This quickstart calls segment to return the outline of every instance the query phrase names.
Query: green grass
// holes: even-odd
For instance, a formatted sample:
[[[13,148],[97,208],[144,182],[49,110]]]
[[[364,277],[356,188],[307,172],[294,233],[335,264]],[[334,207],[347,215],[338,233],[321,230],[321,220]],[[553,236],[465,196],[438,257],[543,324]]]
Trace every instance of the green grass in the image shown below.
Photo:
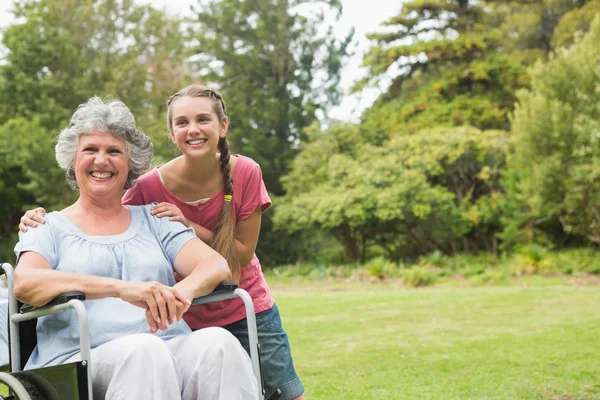
[[[469,288],[448,288],[400,289],[389,284],[370,284],[354,285],[345,290],[343,285],[302,284],[298,287],[274,283],[273,291],[289,335],[297,370],[305,386],[307,399],[600,399],[600,286],[574,287],[565,284],[565,280],[555,280],[553,285],[531,285],[507,286]]]

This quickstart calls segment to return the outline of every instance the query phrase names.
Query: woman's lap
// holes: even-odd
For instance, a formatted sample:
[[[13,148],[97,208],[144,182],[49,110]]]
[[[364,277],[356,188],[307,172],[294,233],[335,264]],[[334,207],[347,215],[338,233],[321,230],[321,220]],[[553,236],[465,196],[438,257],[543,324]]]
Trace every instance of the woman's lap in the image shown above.
[[[256,381],[252,372],[249,357],[231,334],[220,328],[208,328],[166,341],[152,334],[139,334],[123,336],[92,349],[91,358],[93,390],[95,398],[117,399],[129,399],[134,392],[138,398],[159,399],[172,398],[195,399],[199,397],[215,399],[256,399],[258,391]],[[78,360],[81,356],[78,354],[70,358],[67,362]]]

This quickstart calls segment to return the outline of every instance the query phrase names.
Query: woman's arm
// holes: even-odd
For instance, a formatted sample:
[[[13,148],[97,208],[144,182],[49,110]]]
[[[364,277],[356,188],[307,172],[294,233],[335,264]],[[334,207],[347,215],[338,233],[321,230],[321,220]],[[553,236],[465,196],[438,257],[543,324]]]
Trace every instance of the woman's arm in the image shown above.
[[[71,291],[79,291],[85,293],[87,299],[95,299],[107,297],[118,297],[118,280],[109,278],[85,275],[52,270],[46,258],[35,252],[29,251],[21,254],[15,273],[14,295],[22,302],[36,306],[42,306],[61,294]]]
[[[185,297],[174,289],[156,282],[135,282],[83,274],[71,273],[53,270],[44,256],[31,250],[21,254],[15,272],[15,279],[14,294],[22,302],[36,306],[43,306],[60,294],[72,291],[83,292],[88,300],[112,297],[117,297],[134,305],[148,310],[160,329],[166,329],[170,315],[174,315],[174,310],[183,303],[189,306],[189,303]]]
[[[259,206],[248,218],[237,222],[235,233],[235,251],[241,265],[247,265],[251,261],[256,249],[261,225],[262,210]],[[167,217],[172,221],[178,221],[189,227],[193,228],[197,236],[206,244],[211,245],[215,233],[187,219],[178,207],[170,203],[163,202],[153,206],[152,211],[153,215],[160,218]]]
[[[173,287],[183,295],[190,303],[194,298],[206,295],[212,292],[219,283],[225,280],[231,279],[231,275],[227,262],[223,257],[201,240],[193,239],[187,242],[180,250],[175,259],[174,267],[176,272],[184,278]]]

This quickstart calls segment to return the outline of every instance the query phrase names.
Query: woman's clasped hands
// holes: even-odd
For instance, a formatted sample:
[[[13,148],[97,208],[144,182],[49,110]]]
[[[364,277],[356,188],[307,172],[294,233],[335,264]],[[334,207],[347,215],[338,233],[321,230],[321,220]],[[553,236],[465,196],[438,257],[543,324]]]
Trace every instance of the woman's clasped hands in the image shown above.
[[[118,291],[119,297],[123,300],[128,302],[138,307],[146,309],[146,319],[150,328],[149,332],[154,333],[159,329],[165,331],[168,326],[182,319],[183,314],[187,311],[191,304],[193,297],[189,298],[175,287],[166,286],[158,282],[146,282],[120,281]]]

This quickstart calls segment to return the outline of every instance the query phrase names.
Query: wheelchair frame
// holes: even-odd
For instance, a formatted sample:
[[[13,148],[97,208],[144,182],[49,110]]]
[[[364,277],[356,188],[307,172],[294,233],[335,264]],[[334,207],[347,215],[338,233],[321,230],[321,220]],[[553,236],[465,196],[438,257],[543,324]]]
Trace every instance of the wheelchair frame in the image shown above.
[[[66,293],[58,297],[43,307],[33,307],[25,304],[19,311],[17,299],[13,296],[14,282],[14,269],[9,263],[1,263],[0,275],[3,271],[7,275],[9,302],[9,306],[10,368],[12,373],[23,371],[20,354],[20,347],[19,324],[39,317],[70,309],[74,309],[77,314],[80,328],[81,365],[87,369],[87,390],[89,400],[93,399],[92,390],[91,367],[91,352],[87,313],[86,309],[81,300],[85,300],[83,293],[77,292]],[[263,386],[259,354],[260,346],[258,342],[256,322],[253,302],[249,294],[232,282],[223,282],[211,293],[193,300],[191,306],[240,297],[244,303],[246,312],[251,362],[253,371],[258,383],[259,399],[265,399],[265,392]],[[0,381],[13,384],[16,379],[9,374],[0,373]],[[30,400],[30,396],[25,393],[26,397],[18,394],[22,390],[16,390],[10,387],[19,396],[18,400]],[[275,399],[279,397],[281,391],[277,390],[270,398]],[[24,391],[23,386],[19,384]]]

